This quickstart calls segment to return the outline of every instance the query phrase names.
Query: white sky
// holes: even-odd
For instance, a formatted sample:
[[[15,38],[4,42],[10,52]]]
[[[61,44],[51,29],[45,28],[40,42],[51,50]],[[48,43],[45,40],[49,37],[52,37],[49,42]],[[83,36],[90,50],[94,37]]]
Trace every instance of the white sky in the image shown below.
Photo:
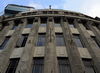
[[[9,4],[15,4],[27,6],[32,6],[36,8],[34,9],[42,9],[49,8],[49,5],[53,6],[52,7],[52,8],[57,9],[61,9],[73,11],[80,12],[87,15],[94,17],[98,16],[99,18],[100,16],[100,0],[1,0],[0,3],[0,12],[3,11],[4,7]]]

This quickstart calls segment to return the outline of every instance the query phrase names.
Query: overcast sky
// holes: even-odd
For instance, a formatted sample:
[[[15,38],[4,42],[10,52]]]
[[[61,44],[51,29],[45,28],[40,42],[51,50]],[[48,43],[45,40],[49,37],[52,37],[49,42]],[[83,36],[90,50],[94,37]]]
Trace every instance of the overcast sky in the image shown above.
[[[45,9],[49,8],[49,5],[53,6],[52,7],[52,9],[61,9],[73,11],[80,12],[87,15],[94,17],[98,16],[99,18],[100,16],[100,0],[0,0],[0,11],[1,13],[4,9],[6,5],[7,6],[9,4],[16,4],[20,5],[29,6],[35,7],[35,9],[44,9],[47,8]]]

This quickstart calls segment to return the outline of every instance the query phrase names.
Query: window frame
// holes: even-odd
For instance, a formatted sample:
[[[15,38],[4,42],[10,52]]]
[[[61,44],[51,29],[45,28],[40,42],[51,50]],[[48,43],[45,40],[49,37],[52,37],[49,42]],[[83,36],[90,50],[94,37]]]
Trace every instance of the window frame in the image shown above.
[[[83,58],[82,60],[85,67],[86,73],[92,73],[87,71],[90,71],[86,68],[91,68],[93,71],[93,73],[96,73],[96,70],[93,64],[92,59],[87,59]]]
[[[59,73],[71,73],[71,68],[70,68],[70,64],[68,58],[62,58],[60,57],[58,58]],[[66,69],[65,71],[64,69]],[[61,67],[63,67],[61,68]],[[66,67],[64,68],[64,67]],[[63,70],[64,70],[64,71]],[[65,72],[66,71],[66,72]]]
[[[78,34],[73,34],[73,36],[76,46],[79,47],[84,48],[85,46],[84,42],[82,40],[81,36]],[[81,46],[79,46],[75,40],[76,38],[77,40],[76,36],[77,36],[80,42]]]
[[[11,36],[6,36],[4,41],[3,41],[1,45],[0,43],[0,49],[4,49],[4,48],[8,42]]]
[[[41,70],[41,72],[39,71],[39,73],[43,73],[44,70],[44,58],[43,57],[40,57],[40,58],[35,58],[33,59],[32,73],[37,73],[37,72],[35,72],[36,70],[35,69],[36,69],[36,67],[39,67],[39,70]],[[36,59],[38,62],[36,62]],[[40,61],[39,60],[40,60]],[[39,62],[39,63],[38,63]],[[42,62],[42,63],[41,63]]]
[[[65,40],[64,39],[63,33],[55,33],[55,36],[56,36],[56,46],[65,46]],[[60,40],[60,42],[59,43],[57,42],[58,41]],[[59,35],[61,35],[59,36]],[[60,38],[60,39],[59,38]],[[59,39],[59,40],[58,40]],[[61,42],[62,41],[62,42]]]
[[[38,47],[47,45],[46,44],[46,33],[40,33],[39,32],[37,41],[36,46]],[[43,37],[43,38],[42,39],[42,37]],[[41,40],[42,40],[43,41],[41,41]],[[41,46],[40,44],[41,43]]]
[[[5,73],[15,73],[17,67],[19,62],[19,58],[14,58],[16,59],[10,59],[10,62],[7,68]],[[10,68],[11,69],[13,68],[13,71],[11,70],[12,72],[10,72]],[[16,64],[15,62],[16,60]]]

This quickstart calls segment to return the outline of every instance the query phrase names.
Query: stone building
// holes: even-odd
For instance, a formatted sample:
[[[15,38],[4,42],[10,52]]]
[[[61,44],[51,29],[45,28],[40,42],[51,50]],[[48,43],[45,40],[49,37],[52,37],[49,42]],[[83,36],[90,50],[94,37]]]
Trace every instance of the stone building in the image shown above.
[[[100,73],[100,20],[98,17],[94,18],[78,12],[74,12],[65,10],[55,9],[39,9],[41,10],[37,10],[22,12],[17,13],[19,14],[12,15],[8,17],[1,16],[0,19],[0,73]]]

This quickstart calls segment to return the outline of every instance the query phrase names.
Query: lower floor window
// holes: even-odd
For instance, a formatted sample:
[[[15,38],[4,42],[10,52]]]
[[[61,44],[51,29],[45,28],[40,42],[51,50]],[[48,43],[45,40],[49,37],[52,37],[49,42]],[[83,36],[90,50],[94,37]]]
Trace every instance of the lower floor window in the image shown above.
[[[34,61],[33,64],[32,73],[43,73],[43,64],[44,66],[43,58],[39,59],[41,58],[38,58],[33,60]]]
[[[12,59],[11,58],[10,63],[5,73],[15,73],[19,60],[20,59]]]
[[[86,71],[85,73],[96,73],[92,62],[90,59],[83,59],[83,61]]]
[[[70,68],[69,62],[68,59],[64,58],[66,59],[60,58],[58,58],[59,70],[60,73],[71,73]]]

